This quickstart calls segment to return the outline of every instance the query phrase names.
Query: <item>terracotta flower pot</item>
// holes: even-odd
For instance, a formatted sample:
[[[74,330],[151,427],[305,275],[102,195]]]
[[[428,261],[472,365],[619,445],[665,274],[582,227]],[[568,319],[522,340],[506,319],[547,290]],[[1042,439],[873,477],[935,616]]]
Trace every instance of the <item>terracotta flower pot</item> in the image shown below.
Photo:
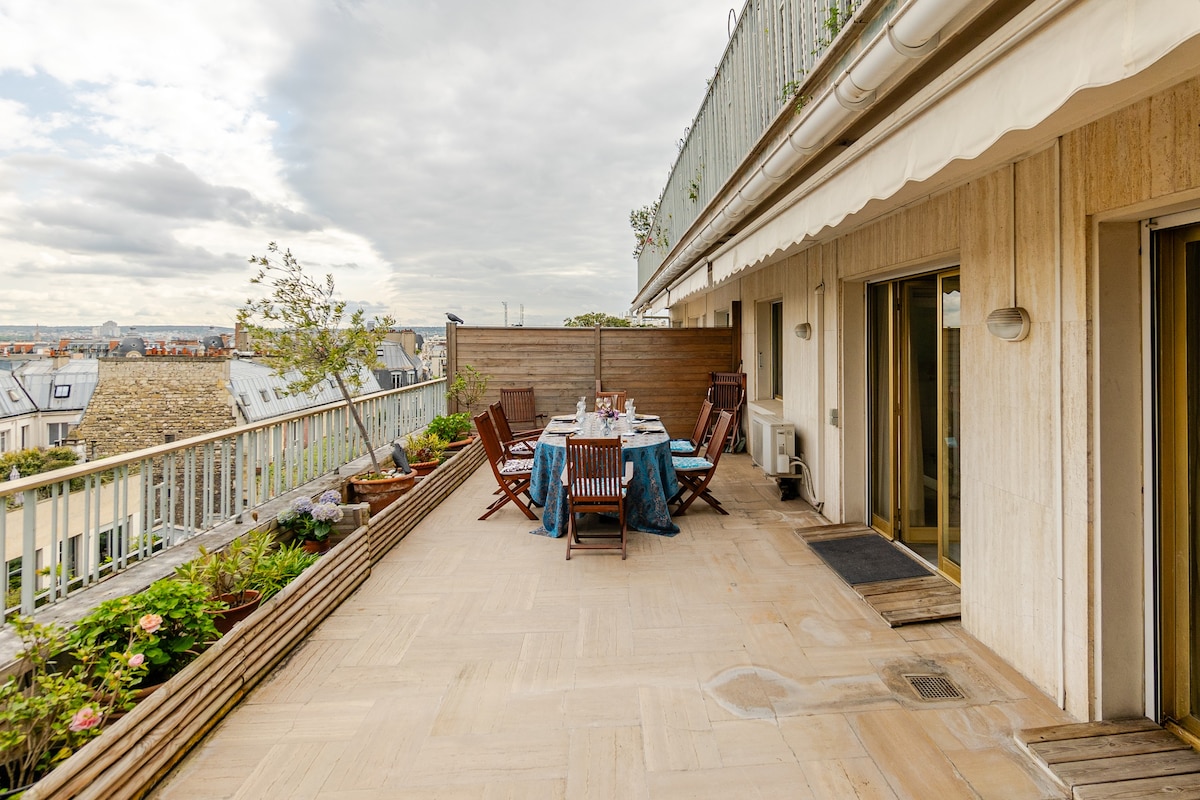
[[[305,540],[300,544],[303,551],[310,554],[319,554],[328,551],[331,543],[327,540],[318,541],[314,540]]]
[[[229,632],[236,623],[249,616],[259,606],[261,599],[260,591],[248,590],[242,594],[244,599],[240,605],[234,606],[218,611],[211,612],[215,617],[214,622],[218,631],[223,635]],[[237,595],[225,594],[215,598],[229,604],[237,601]]]
[[[417,476],[424,476],[429,474],[437,468],[441,462],[436,460],[432,461],[420,462],[409,464]]]
[[[447,444],[445,449],[448,451],[456,451],[464,448],[470,445],[474,441],[474,437],[473,436],[463,439]]]
[[[413,487],[415,483],[416,473],[371,480],[355,477],[350,478],[350,482],[356,502],[368,502],[371,515],[377,514]]]

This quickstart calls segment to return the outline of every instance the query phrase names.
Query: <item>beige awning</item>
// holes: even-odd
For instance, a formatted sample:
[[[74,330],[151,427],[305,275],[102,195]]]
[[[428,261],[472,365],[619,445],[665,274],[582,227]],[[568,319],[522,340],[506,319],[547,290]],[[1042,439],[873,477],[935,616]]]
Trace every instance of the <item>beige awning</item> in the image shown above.
[[[1059,12],[1060,3],[1032,16],[1018,16],[1005,31],[1006,44],[971,63],[956,65],[940,82],[904,106],[876,132],[861,139],[845,159],[818,174],[714,257],[711,279],[715,284],[742,270],[758,264],[837,224],[874,201],[893,197],[908,183],[926,181],[956,162],[975,160],[1009,132],[1034,129],[1062,110],[1064,118],[1054,122],[1075,127],[1095,117],[1101,97],[1065,110],[1070,100],[1086,90],[1139,79],[1147,86],[1125,86],[1113,94],[1119,99],[1153,89],[1162,76],[1139,75],[1200,33],[1200,3],[1195,0],[1086,0]],[[1191,54],[1183,65],[1194,73],[1199,57]]]

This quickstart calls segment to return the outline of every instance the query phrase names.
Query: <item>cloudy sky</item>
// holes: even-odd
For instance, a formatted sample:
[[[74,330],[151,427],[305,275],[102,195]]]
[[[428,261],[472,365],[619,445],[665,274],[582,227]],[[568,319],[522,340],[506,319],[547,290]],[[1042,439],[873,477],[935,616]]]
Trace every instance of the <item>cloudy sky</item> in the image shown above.
[[[582,311],[624,312],[637,289],[629,211],[656,200],[726,42],[731,0],[612,0],[598,5],[527,0],[285,0],[0,0],[0,322],[12,324],[232,324],[236,309],[253,291],[247,258],[277,240],[318,276],[331,271],[344,299],[412,325],[441,324],[448,310],[475,324],[501,324],[507,300],[511,325],[523,306],[527,325],[554,324]]]

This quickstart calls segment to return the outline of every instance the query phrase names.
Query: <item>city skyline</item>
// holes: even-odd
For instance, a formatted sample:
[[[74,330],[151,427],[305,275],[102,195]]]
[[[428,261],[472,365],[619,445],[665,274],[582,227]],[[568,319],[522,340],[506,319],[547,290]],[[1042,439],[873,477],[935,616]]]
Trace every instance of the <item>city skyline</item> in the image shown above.
[[[531,3],[442,7],[402,3],[170,6],[133,2],[120,11],[77,3],[0,8],[0,208],[0,320],[24,324],[138,318],[151,325],[183,317],[205,325],[232,326],[237,306],[252,294],[250,257],[277,240],[315,274],[333,273],[341,296],[372,315],[389,314],[417,325],[438,325],[448,310],[475,324],[500,324],[524,304],[526,325],[558,325],[566,317],[594,310],[624,314],[636,290],[629,211],[655,201],[726,44],[729,6],[673,0],[648,6],[624,1],[597,9]]]

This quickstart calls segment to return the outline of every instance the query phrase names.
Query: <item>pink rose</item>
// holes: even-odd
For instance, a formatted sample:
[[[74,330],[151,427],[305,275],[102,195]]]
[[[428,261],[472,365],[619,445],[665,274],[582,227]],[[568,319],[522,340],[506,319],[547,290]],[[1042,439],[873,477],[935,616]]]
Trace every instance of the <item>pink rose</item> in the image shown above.
[[[76,732],[92,728],[99,724],[102,718],[94,709],[89,706],[85,706],[73,715],[72,720],[69,726],[69,730]]]
[[[163,620],[161,616],[156,614],[146,614],[139,621],[139,626],[147,633],[153,634],[161,627]]]
[[[131,667],[139,667],[143,665],[145,661],[145,656],[141,653],[137,653],[130,656],[128,660],[128,665]]]

